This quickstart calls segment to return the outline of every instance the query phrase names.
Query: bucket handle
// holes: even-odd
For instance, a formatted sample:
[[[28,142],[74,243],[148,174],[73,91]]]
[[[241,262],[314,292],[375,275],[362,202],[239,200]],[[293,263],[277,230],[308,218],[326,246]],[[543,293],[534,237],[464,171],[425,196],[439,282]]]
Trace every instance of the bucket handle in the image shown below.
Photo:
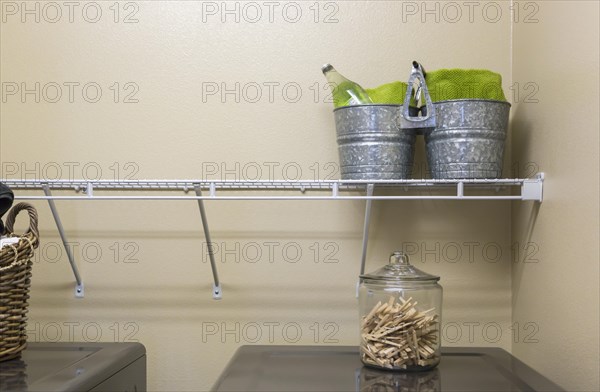
[[[426,83],[422,66],[417,61],[413,61],[413,65],[409,79],[406,93],[402,109],[401,117],[399,115],[400,124],[400,128],[405,129],[433,130],[436,126],[436,115]],[[409,110],[415,79],[419,79],[419,86],[417,92],[418,95],[423,94],[425,100],[426,106],[425,116],[415,117],[409,115]]]

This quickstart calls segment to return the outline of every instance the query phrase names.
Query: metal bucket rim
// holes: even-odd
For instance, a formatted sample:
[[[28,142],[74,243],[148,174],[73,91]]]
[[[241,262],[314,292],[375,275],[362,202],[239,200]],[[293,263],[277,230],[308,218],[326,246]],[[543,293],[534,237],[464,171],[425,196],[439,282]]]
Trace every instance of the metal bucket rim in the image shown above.
[[[341,107],[336,108],[332,111],[334,112],[345,109],[357,108],[364,107],[385,107],[400,108],[404,105],[400,104],[360,104],[358,105],[343,106]],[[419,110],[419,107],[411,106],[413,108]]]
[[[433,105],[448,103],[469,102],[480,102],[491,103],[504,104],[509,106],[509,107],[513,106],[507,101],[484,99],[471,98],[467,99],[457,99],[445,100],[434,102],[433,101]]]

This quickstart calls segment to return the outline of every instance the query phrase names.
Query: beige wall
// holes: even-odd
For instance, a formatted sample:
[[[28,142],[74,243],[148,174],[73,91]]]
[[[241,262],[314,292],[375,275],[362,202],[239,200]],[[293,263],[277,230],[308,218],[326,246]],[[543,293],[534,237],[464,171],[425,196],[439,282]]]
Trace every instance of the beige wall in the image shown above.
[[[598,2],[573,1],[569,2],[542,2],[537,23],[529,24],[520,23],[514,25],[513,83],[538,85],[537,102],[519,102],[514,106],[512,151],[514,162],[519,162],[521,167],[538,166],[547,174],[544,201],[537,215],[530,204],[513,203],[512,239],[525,250],[513,267],[512,275],[513,295],[513,322],[521,328],[521,337],[513,342],[514,354],[570,391],[590,391],[599,389],[599,342],[598,338],[599,278],[599,204],[598,182],[599,152],[599,125]],[[527,339],[527,335],[537,329],[537,339]]]
[[[120,9],[118,24],[109,3],[99,3],[103,14],[97,24],[84,20],[78,7],[71,24],[63,6],[63,19],[49,24],[55,13],[42,14],[38,23],[9,8],[1,25],[1,79],[5,86],[40,81],[40,103],[31,95],[10,95],[1,103],[0,152],[4,178],[54,177],[58,167],[63,178],[94,176],[100,167],[103,178],[243,178],[260,166],[263,179],[293,177],[299,167],[304,180],[338,175],[329,163],[338,163],[330,103],[324,102],[327,92],[318,67],[330,61],[343,73],[368,87],[407,77],[411,60],[420,59],[430,70],[442,67],[473,67],[494,69],[505,77],[505,90],[511,86],[511,26],[507,2],[502,4],[501,17],[477,9],[470,22],[467,8],[455,23],[450,9],[439,8],[439,14],[425,14],[400,2],[341,2],[319,9],[318,24],[309,3],[299,2],[303,17],[295,24],[291,8],[286,21],[277,7],[272,24],[265,13],[255,24],[248,21],[255,15],[241,11],[239,24],[230,15],[224,24],[218,15],[202,14],[202,2],[133,2],[138,8]],[[364,202],[232,202],[206,203],[214,242],[236,250],[219,264],[225,299],[217,303],[210,298],[211,278],[205,252],[197,206],[192,202],[58,202],[58,206],[86,284],[86,299],[74,300],[72,277],[60,241],[46,204],[38,202],[44,243],[35,266],[29,326],[31,340],[67,340],[140,341],[148,348],[150,390],[208,390],[238,346],[254,342],[257,324],[261,335],[257,344],[355,344],[357,340],[354,290],[359,260]],[[445,344],[511,347],[511,239],[510,204],[501,202],[416,202],[374,203],[368,270],[377,268],[392,250],[417,245],[414,262],[428,272],[441,275],[445,291]],[[82,96],[82,85],[97,82],[103,94],[98,103],[89,103]],[[203,88],[233,86],[240,82],[239,103],[233,94],[203,96]],[[491,260],[483,251],[484,246],[503,249],[499,260]],[[63,85],[63,98],[52,104],[53,82]],[[261,86],[262,98],[252,104],[254,83]],[[125,96],[137,87],[136,103],[123,103]],[[258,244],[264,256],[252,263],[254,244]],[[66,82],[75,82],[73,102],[69,102]],[[303,255],[295,264],[288,261],[298,246]],[[463,253],[457,262],[451,262],[453,245]],[[501,336],[494,335],[484,326],[501,326]],[[125,16],[133,12],[137,23],[122,23]],[[272,103],[268,98],[270,82],[276,83]],[[321,23],[333,11],[336,23]],[[94,9],[88,6],[87,20],[95,18]],[[114,96],[115,82],[120,82],[118,99]],[[322,263],[331,251],[333,263]],[[303,94],[296,102],[294,86]],[[91,86],[86,99],[95,98]],[[269,256],[270,247],[276,249],[272,261]],[[216,325],[217,335],[207,334]],[[296,326],[302,335],[296,342]],[[423,153],[416,160],[423,166]]]

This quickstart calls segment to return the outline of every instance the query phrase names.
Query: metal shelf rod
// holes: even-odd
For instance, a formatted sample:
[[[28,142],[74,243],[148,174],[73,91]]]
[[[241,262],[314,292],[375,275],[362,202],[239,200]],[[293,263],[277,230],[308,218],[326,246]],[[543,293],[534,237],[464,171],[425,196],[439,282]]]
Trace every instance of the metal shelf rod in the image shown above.
[[[374,199],[366,199],[365,214],[363,230],[363,238],[361,260],[360,275],[364,274],[365,270],[367,251],[369,232],[371,212],[372,200]],[[367,188],[367,196],[372,197],[374,190],[374,185],[369,185]]]
[[[263,200],[325,200],[534,200],[532,199],[524,199],[519,195],[477,196],[459,196],[455,195],[443,196],[420,196],[416,195],[406,196],[364,196],[360,195],[354,196],[245,196],[241,195],[239,196],[139,196],[95,196],[91,197],[83,196],[15,196],[15,199],[22,200],[51,200],[74,201],[91,201],[96,200],[100,201],[115,200],[129,201],[138,200],[142,201],[155,200],[171,201],[194,200],[254,200],[258,201]]]
[[[73,273],[76,281],[75,296],[77,298],[84,298],[84,285],[70,247],[68,246],[68,242],[67,237],[62,224],[58,211],[52,198],[48,198],[48,203],[50,208],[62,241]],[[48,187],[44,187],[44,193],[49,197],[51,196],[51,192]]]
[[[198,199],[198,203],[206,242],[213,276],[213,299],[222,299],[222,290],[219,279],[215,260],[214,255],[213,244],[211,238],[207,219],[204,204],[203,199]],[[200,197],[203,195],[199,186],[196,186],[195,191],[197,196]]]

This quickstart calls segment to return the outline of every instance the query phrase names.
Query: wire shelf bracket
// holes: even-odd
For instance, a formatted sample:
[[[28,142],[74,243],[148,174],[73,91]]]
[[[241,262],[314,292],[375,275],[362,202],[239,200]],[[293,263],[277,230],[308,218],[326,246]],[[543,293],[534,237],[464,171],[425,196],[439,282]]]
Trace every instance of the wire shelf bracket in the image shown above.
[[[207,219],[204,205],[204,201],[202,199],[198,199],[198,204],[200,212],[205,238],[207,245],[208,253],[213,276],[213,290],[212,294],[214,299],[218,300],[222,299],[222,290],[218,275],[214,254],[213,244],[211,240],[210,232]],[[202,192],[200,186],[198,185],[194,187],[195,192],[198,197],[202,197]]]
[[[48,198],[48,203],[54,219],[71,267],[73,273],[76,281],[75,294],[75,298],[83,298],[85,293],[84,292],[84,284],[79,272],[71,249],[68,245],[68,240],[61,221],[58,211],[52,198]],[[48,186],[46,185],[42,187],[44,192],[47,197],[52,197],[51,191]]]

